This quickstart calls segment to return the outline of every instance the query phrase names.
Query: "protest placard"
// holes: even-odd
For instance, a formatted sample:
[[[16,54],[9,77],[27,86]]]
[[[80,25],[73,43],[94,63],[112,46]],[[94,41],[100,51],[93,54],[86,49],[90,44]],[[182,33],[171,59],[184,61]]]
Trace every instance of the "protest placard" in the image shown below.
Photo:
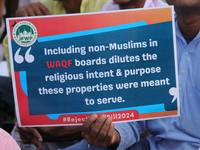
[[[89,13],[81,14],[12,18],[7,19],[7,27],[9,44],[12,75],[17,115],[20,126],[36,126],[69,125],[82,124],[88,116],[94,113],[101,114],[106,114],[112,117],[114,122],[129,121],[174,116],[179,114],[179,100],[175,38],[173,11],[173,7],[165,7],[163,8],[139,9],[109,12]]]

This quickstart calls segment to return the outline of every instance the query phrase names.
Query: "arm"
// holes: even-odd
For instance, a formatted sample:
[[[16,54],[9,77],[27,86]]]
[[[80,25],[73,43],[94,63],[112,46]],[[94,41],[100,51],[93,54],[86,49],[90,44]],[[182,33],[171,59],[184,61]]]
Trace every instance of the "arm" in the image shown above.
[[[5,10],[5,0],[1,0],[0,3],[0,40],[2,43],[1,39],[2,40],[5,29],[4,14],[5,16],[4,12],[5,14],[4,10],[5,12],[4,8]]]
[[[20,17],[33,16],[49,15],[51,15],[49,11],[42,3],[38,2],[39,3],[33,3],[27,6],[28,5],[20,7],[16,12],[16,16]]]
[[[2,24],[3,15],[3,12],[5,4],[5,0],[1,0],[0,3],[0,28]]]
[[[144,132],[145,128],[145,121],[137,121],[139,122],[133,121],[135,122],[131,122],[117,123],[115,125],[115,129],[119,132],[121,139],[121,140],[117,148],[117,150],[126,149],[140,140],[140,137],[143,132]]]
[[[72,141],[79,140],[83,139],[81,135],[82,127],[83,126],[58,126],[56,127],[38,127],[37,129],[38,131],[41,135],[43,139],[43,141],[48,142],[55,142],[68,141],[68,142]]]
[[[17,130],[19,134],[21,139],[21,143],[27,144],[32,143],[40,150],[42,149],[42,146],[40,142],[43,142],[43,140],[41,136],[38,131],[34,128],[30,127],[22,127],[16,126],[16,132]]]
[[[40,127],[36,128],[28,127],[19,127],[17,126],[16,130],[19,132],[21,140],[21,143],[27,144],[32,143],[39,149],[42,149],[42,146],[40,142],[60,142],[65,141],[70,142],[76,140],[81,140],[82,138],[81,134],[82,128],[82,126],[68,126],[50,127]]]

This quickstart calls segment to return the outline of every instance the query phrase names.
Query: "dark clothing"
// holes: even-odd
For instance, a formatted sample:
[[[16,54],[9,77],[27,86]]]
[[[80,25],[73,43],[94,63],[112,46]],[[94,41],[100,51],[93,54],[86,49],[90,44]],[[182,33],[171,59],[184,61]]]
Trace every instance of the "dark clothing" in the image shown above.
[[[0,76],[0,110],[3,111],[8,114],[14,117],[14,100],[13,93],[12,82],[10,77],[6,77]]]

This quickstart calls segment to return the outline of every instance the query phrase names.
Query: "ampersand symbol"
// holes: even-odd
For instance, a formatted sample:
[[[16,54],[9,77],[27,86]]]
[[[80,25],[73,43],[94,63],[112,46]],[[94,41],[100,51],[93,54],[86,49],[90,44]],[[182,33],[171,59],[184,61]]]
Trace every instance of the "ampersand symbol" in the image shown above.
[[[116,76],[122,76],[122,74],[121,69],[117,69]]]

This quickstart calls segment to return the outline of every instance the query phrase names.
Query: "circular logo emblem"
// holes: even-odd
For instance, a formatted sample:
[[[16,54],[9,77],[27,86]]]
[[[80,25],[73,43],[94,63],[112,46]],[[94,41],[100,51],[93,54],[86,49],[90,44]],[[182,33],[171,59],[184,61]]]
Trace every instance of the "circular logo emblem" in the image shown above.
[[[38,35],[37,28],[36,29],[35,25],[28,21],[22,21],[15,24],[15,25],[12,31],[12,35],[15,42],[19,45],[23,47],[28,47],[34,44],[37,39]]]

